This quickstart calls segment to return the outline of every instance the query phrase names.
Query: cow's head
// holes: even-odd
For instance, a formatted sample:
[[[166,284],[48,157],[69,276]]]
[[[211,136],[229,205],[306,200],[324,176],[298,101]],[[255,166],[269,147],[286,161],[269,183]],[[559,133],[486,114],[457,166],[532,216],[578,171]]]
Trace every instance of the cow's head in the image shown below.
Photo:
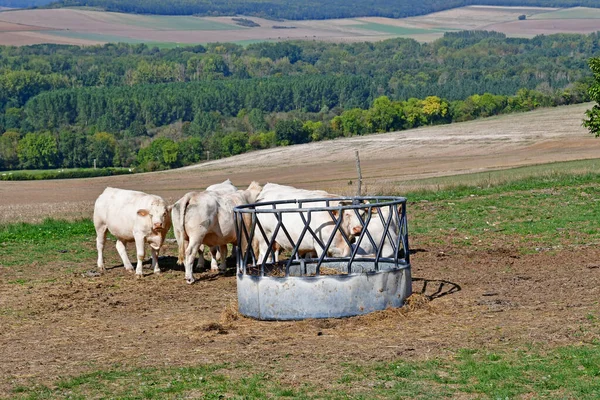
[[[334,210],[333,213],[336,218],[342,218],[340,229],[352,240],[354,236],[359,235],[362,231],[364,224],[364,220],[366,213],[365,209],[359,208],[361,209],[348,209],[342,210],[341,215],[339,210]],[[334,205],[336,206],[341,205],[339,206],[353,205],[352,201],[341,201],[338,203]]]
[[[170,214],[171,210],[171,206],[167,206],[163,199],[157,199],[153,200],[149,207],[144,209],[140,209],[136,212],[140,217],[149,218],[151,226],[152,232],[157,233],[163,232],[166,233],[170,229],[171,223],[171,219]]]
[[[257,198],[261,192],[263,188],[258,182],[254,181],[253,180],[246,190],[244,195],[247,202],[249,204],[255,203]]]

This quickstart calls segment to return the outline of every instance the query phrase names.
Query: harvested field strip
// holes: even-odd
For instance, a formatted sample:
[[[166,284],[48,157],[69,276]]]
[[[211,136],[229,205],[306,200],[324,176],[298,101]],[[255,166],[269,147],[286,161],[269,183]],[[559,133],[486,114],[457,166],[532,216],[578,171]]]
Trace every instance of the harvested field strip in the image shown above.
[[[123,43],[141,43],[145,42],[144,40],[132,38],[124,36],[91,33],[61,30],[59,31],[53,30],[51,31],[44,31],[42,32],[50,35],[62,37],[67,38],[79,39],[102,42]]]
[[[600,9],[596,8],[574,7],[575,8],[564,9],[548,12],[535,14],[527,18],[530,19],[540,20],[559,19],[596,19],[600,18]]]

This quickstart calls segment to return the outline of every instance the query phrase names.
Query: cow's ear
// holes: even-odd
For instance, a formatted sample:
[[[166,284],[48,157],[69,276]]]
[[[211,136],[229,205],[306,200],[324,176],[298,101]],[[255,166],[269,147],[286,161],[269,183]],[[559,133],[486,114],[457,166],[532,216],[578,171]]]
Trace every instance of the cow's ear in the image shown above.
[[[167,208],[167,212],[169,215],[172,211],[173,205],[169,205]]]
[[[339,214],[339,210],[333,210],[331,211],[333,215],[337,218]]]
[[[149,211],[145,209],[139,209],[137,212],[138,215],[144,217],[148,215],[149,215]]]
[[[352,231],[354,235],[359,235],[362,231],[362,227],[361,225],[357,225],[352,228]]]

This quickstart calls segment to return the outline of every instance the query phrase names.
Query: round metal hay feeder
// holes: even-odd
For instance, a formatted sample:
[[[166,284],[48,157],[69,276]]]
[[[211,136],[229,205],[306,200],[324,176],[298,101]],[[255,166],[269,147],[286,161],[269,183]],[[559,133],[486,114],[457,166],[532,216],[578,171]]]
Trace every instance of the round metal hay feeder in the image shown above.
[[[349,197],[284,200],[245,205],[234,208],[238,241],[237,252],[237,286],[239,311],[244,315],[263,320],[293,320],[353,316],[393,307],[400,307],[412,291],[405,197]],[[349,221],[351,227],[359,229],[348,230]]]

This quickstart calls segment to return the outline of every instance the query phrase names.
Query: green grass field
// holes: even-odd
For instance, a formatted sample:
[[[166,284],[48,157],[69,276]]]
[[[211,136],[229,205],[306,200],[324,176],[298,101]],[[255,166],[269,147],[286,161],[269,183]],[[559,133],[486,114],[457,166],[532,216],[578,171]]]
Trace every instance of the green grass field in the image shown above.
[[[40,170],[26,170],[4,171],[0,171],[0,181],[5,180],[37,180],[60,179],[68,179],[94,177],[130,174],[135,172],[135,168],[129,168],[112,167],[108,168],[76,168],[68,169],[68,168]]]
[[[583,346],[569,346],[546,351],[535,349],[521,349],[510,352],[491,353],[474,349],[465,349],[456,353],[453,360],[432,359],[428,361],[408,362],[402,361],[366,366],[344,365],[346,372],[336,383],[336,390],[323,390],[309,383],[298,387],[290,387],[271,379],[266,374],[254,372],[248,365],[221,365],[199,366],[190,368],[138,369],[133,370],[117,368],[64,379],[51,388],[41,385],[30,387],[17,387],[14,394],[17,398],[40,399],[68,398],[79,399],[94,397],[128,399],[173,398],[186,398],[221,399],[226,398],[249,399],[279,398],[316,399],[371,399],[376,398],[419,399],[466,398],[488,399],[537,398],[566,399],[597,399],[600,395],[600,344]],[[353,386],[368,380],[371,391],[353,390]],[[223,372],[234,369],[244,377],[232,379],[226,377]]]
[[[106,13],[102,15],[107,22],[123,24],[129,26],[136,26],[150,29],[165,30],[231,30],[248,29],[238,25],[222,23],[192,16],[175,16],[153,15],[144,15],[113,13]]]
[[[430,29],[408,28],[382,24],[376,23],[369,22],[365,23],[360,23],[353,25],[346,25],[349,27],[356,28],[384,33],[392,35],[403,36],[421,34],[426,34],[443,32],[446,30],[440,29]]]

